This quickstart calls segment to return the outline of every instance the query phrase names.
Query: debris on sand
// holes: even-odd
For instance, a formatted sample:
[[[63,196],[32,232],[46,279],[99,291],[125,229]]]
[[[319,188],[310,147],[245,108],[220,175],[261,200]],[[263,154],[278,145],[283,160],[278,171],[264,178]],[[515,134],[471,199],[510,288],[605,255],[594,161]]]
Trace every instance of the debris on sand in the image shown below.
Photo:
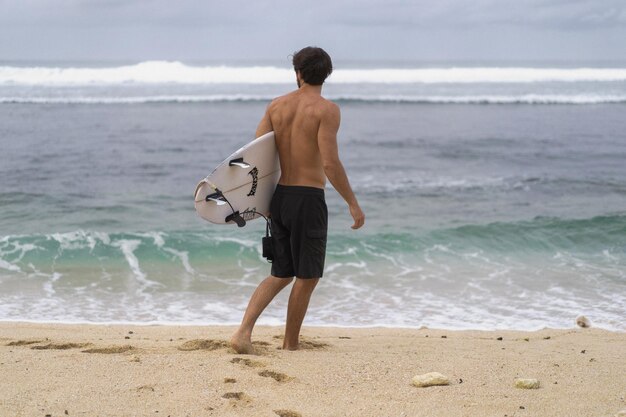
[[[412,385],[419,387],[425,387],[441,385],[449,385],[450,381],[447,377],[440,373],[436,372],[431,372],[426,374],[418,375],[414,376],[412,380]]]
[[[591,324],[589,320],[585,316],[581,315],[576,318],[576,322],[579,327],[583,328],[587,328],[591,327]]]
[[[529,378],[518,378],[517,380],[516,378],[514,385],[516,388],[525,389],[537,389],[540,387],[540,383],[537,379]]]

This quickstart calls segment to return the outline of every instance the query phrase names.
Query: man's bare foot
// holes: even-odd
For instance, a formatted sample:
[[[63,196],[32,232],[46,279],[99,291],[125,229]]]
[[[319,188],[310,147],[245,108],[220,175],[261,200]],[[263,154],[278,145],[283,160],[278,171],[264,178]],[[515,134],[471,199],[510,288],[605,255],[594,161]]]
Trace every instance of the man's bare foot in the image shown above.
[[[242,354],[255,354],[253,346],[249,337],[243,336],[236,332],[230,339],[230,345],[237,353]]]
[[[299,349],[298,344],[294,345],[287,345],[283,344],[283,348],[281,349],[285,350],[294,351]]]

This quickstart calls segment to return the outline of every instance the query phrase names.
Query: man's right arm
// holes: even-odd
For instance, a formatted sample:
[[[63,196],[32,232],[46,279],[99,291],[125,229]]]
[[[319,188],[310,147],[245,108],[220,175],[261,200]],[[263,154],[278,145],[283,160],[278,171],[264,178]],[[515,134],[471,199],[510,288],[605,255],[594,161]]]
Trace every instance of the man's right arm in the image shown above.
[[[270,103],[267,107],[264,115],[258,126],[256,131],[255,138],[257,138],[263,135],[272,131],[273,129],[270,116],[270,107],[272,103]]]
[[[340,123],[340,112],[338,107],[333,103],[328,103],[321,116],[320,125],[318,131],[318,145],[325,174],[333,186],[348,204],[350,212],[354,220],[353,229],[359,229],[364,223],[365,217],[352,190],[347,175],[338,155],[337,134]]]

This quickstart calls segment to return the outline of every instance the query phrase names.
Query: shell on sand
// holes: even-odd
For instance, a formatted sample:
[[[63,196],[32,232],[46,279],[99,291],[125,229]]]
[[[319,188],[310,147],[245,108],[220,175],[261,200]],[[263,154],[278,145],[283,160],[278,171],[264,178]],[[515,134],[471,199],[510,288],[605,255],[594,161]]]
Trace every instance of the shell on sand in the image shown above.
[[[540,383],[537,379],[527,378],[519,378],[515,380],[515,384],[514,384],[516,388],[527,389],[537,389],[540,387]]]
[[[591,323],[590,323],[589,319],[582,315],[581,315],[576,318],[576,322],[579,327],[586,328],[591,327]]]
[[[439,385],[449,385],[450,383],[449,379],[441,373],[435,372],[432,372],[420,375],[417,375],[412,378],[412,385],[419,387],[425,387]]]

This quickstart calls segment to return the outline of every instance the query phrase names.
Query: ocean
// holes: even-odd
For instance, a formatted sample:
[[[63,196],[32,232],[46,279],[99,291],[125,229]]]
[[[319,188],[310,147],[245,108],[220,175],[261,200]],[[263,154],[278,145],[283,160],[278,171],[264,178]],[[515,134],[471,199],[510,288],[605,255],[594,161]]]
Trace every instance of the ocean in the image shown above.
[[[454,329],[531,329],[573,327],[577,316],[584,313],[596,327],[626,331],[626,63],[516,63],[347,63],[338,65],[323,91],[341,106],[340,155],[366,215],[365,228],[353,232],[346,205],[329,184],[326,191],[330,221],[325,273],[312,298],[305,325],[427,327]],[[242,228],[205,223],[194,213],[193,194],[196,184],[233,151],[250,140],[270,99],[296,88],[289,63],[189,63],[152,61],[138,63],[0,62],[0,320],[103,323],[238,324],[253,289],[271,270],[260,254],[264,223],[259,219]],[[288,291],[283,291],[261,317],[260,324],[278,325],[284,321]]]

